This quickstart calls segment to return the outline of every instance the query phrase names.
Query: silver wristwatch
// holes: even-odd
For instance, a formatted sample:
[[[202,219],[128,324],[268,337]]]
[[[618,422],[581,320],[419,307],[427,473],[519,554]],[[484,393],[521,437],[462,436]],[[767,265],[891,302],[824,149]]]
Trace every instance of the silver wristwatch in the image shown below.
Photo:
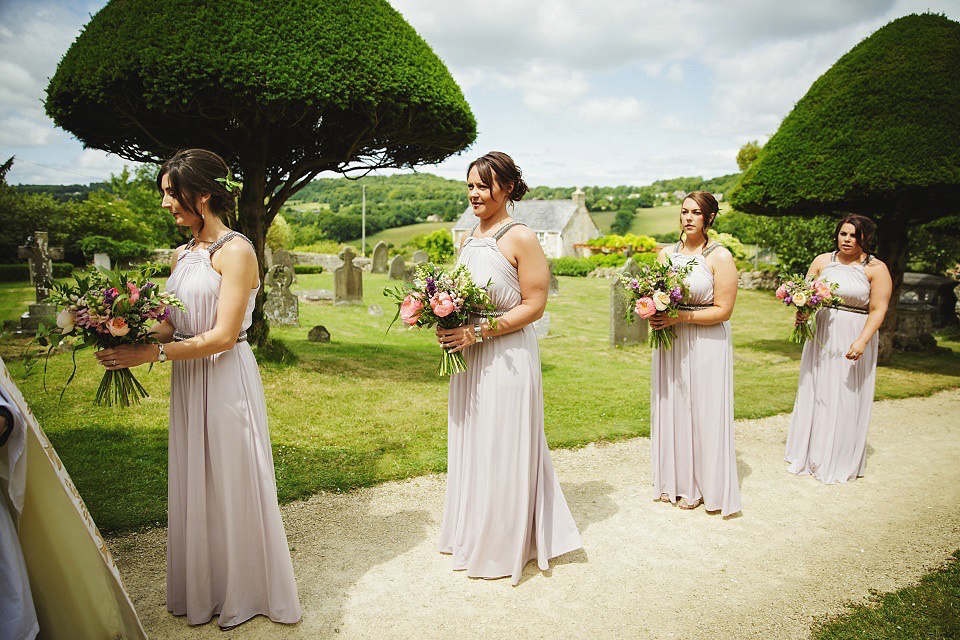
[[[484,340],[482,333],[482,323],[475,323],[474,328],[475,341],[478,343],[482,343]]]
[[[163,343],[158,343],[158,347],[159,351],[158,356],[158,362],[161,363],[165,362],[168,358],[164,351]]]

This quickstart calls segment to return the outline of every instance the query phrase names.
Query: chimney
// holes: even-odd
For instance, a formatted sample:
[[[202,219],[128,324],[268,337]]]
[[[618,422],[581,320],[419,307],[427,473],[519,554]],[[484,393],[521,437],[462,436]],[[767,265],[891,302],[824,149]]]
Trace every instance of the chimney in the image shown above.
[[[585,208],[585,194],[578,186],[572,196],[573,201],[578,208]]]

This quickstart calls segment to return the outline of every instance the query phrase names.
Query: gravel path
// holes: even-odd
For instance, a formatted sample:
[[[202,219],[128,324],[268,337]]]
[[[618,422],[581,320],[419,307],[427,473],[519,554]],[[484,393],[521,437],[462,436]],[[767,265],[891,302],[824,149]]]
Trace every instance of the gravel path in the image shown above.
[[[557,469],[586,548],[559,558],[545,574],[529,563],[519,586],[511,587],[508,580],[478,580],[450,570],[450,559],[436,552],[446,477],[426,476],[342,495],[324,494],[282,508],[305,614],[298,626],[278,626],[261,617],[225,634],[212,624],[192,629],[166,612],[164,601],[165,531],[158,529],[109,541],[141,618],[151,638],[430,638],[434,637],[587,638],[807,638],[812,619],[866,597],[871,589],[892,590],[915,581],[960,545],[960,389],[928,397],[876,403],[869,438],[866,477],[847,485],[829,486],[787,474],[781,461],[789,415],[736,423],[736,437],[744,513],[726,520],[699,509],[689,513],[650,499],[649,441],[644,438],[553,453]]]

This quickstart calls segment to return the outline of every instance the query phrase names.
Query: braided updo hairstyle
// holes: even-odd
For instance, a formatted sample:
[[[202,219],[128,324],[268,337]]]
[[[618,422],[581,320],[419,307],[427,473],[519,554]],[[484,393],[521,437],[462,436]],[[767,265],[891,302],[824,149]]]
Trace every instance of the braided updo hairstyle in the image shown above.
[[[510,156],[503,152],[495,151],[490,152],[471,162],[467,169],[467,175],[475,166],[482,181],[493,190],[494,181],[505,190],[509,188],[507,199],[512,202],[519,201],[530,190],[523,179],[521,170]]]
[[[162,177],[167,174],[174,196],[181,206],[198,217],[203,217],[197,207],[197,202],[200,196],[206,194],[210,195],[207,205],[210,211],[216,215],[223,221],[236,210],[236,195],[227,185],[224,180],[230,178],[230,170],[225,161],[216,153],[203,149],[187,149],[178,151],[161,166],[157,176],[157,187],[162,192]]]

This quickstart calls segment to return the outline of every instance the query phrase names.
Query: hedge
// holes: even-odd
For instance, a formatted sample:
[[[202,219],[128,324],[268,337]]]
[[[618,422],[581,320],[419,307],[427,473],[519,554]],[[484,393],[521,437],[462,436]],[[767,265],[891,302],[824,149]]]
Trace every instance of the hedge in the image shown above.
[[[10,282],[29,281],[30,277],[29,270],[29,264],[0,264],[0,281],[5,282]],[[53,278],[62,278],[69,277],[72,273],[74,266],[69,263],[53,263]]]

